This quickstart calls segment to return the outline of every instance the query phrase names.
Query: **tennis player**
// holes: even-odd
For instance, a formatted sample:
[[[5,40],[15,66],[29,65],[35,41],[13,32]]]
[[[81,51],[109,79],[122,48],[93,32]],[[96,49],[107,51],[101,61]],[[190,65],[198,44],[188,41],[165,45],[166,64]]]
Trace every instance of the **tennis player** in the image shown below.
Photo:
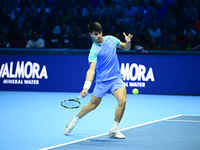
[[[118,105],[116,109],[113,127],[109,130],[109,136],[115,138],[123,139],[126,137],[118,131],[118,126],[124,113],[126,102],[126,91],[125,86],[122,80],[123,76],[120,72],[120,69],[116,51],[117,47],[125,51],[130,50],[131,44],[132,35],[123,33],[124,34],[126,43],[122,42],[118,39],[112,36],[102,36],[102,26],[97,22],[93,22],[88,25],[89,34],[94,42],[90,50],[89,56],[88,58],[90,65],[86,75],[86,79],[84,84],[83,89],[80,94],[83,98],[88,95],[88,90],[89,90],[95,75],[95,69],[97,74],[96,77],[96,83],[91,100],[89,104],[85,105],[82,109],[66,126],[64,130],[64,134],[68,135],[75,126],[77,125],[78,121],[88,113],[96,108],[100,103],[102,99],[106,94],[109,89],[118,101]]]

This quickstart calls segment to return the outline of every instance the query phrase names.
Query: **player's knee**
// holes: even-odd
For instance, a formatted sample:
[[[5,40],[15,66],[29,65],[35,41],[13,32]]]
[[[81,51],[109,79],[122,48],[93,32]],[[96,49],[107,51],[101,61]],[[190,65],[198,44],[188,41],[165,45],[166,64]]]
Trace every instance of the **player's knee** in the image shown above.
[[[126,103],[126,98],[122,98],[124,99],[119,100],[119,106],[121,107],[125,107]]]
[[[97,104],[93,104],[91,105],[90,106],[90,110],[92,110],[96,109],[98,105]]]

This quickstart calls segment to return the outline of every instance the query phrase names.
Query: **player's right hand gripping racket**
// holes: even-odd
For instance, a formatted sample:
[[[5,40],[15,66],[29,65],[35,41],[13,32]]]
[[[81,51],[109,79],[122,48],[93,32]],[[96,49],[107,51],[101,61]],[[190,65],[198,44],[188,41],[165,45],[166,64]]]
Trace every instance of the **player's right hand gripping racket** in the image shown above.
[[[62,106],[65,108],[71,109],[75,109],[79,108],[81,104],[79,100],[81,97],[80,95],[79,97],[72,99],[63,100],[61,103],[61,107]]]

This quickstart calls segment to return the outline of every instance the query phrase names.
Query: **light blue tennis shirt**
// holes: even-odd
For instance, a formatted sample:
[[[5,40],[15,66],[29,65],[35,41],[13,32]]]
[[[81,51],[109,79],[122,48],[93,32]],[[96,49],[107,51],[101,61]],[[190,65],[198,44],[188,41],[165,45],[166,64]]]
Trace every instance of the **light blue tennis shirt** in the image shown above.
[[[112,36],[104,36],[104,41],[102,44],[98,44],[94,42],[90,50],[90,53],[88,59],[91,64],[91,62],[95,62],[97,63],[96,70],[97,75],[96,76],[96,81],[100,83],[101,82],[108,81],[119,77],[121,78],[123,77],[121,73],[120,74],[120,69],[117,55],[116,50],[118,45],[119,47],[120,43],[120,40]]]

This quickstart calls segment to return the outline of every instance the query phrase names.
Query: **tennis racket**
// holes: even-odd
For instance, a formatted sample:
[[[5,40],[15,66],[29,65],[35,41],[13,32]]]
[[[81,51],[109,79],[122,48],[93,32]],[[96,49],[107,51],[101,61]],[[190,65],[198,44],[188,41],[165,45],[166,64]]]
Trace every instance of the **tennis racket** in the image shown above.
[[[80,95],[79,97],[78,97],[74,99],[70,99],[64,100],[61,102],[61,106],[65,108],[71,109],[75,109],[79,108],[81,104],[79,100],[81,97]]]

